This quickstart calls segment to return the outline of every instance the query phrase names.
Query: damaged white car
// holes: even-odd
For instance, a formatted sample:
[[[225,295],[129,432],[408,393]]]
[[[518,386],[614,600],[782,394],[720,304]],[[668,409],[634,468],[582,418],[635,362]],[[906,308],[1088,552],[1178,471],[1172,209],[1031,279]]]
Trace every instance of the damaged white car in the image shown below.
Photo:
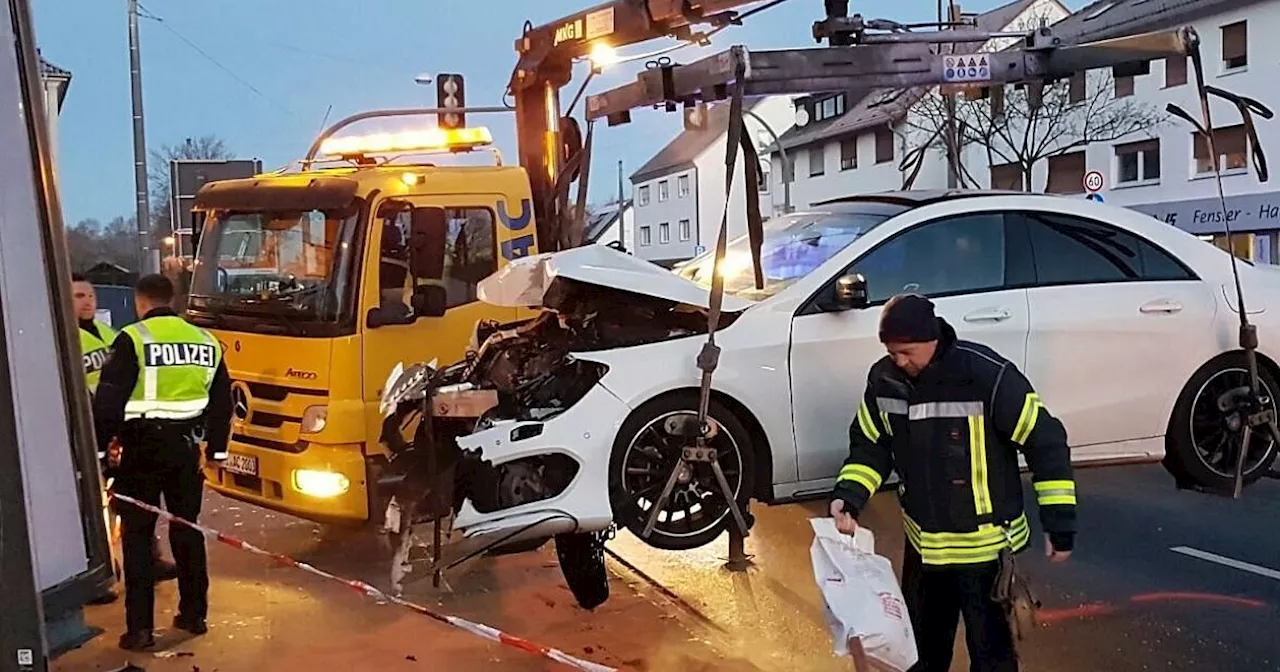
[[[847,431],[870,365],[884,353],[876,335],[880,306],[893,294],[911,290],[934,298],[938,312],[965,338],[986,343],[1012,360],[1036,385],[1047,407],[1067,425],[1076,460],[1165,460],[1180,478],[1216,488],[1229,482],[1242,411],[1230,394],[1247,383],[1247,370],[1235,342],[1238,323],[1227,253],[1142,213],[1076,198],[971,192],[904,192],[853,198],[769,222],[761,256],[766,284],[756,289],[747,239],[732,242],[722,268],[726,293],[716,339],[722,349],[709,408],[718,462],[737,500],[773,502],[827,493],[847,452]],[[465,361],[440,369],[417,368],[387,387],[389,426],[402,426],[405,384],[429,404],[434,461],[449,470],[438,506],[455,508],[454,525],[468,536],[519,549],[556,535],[600,534],[616,522],[660,549],[690,549],[714,540],[733,518],[709,464],[681,463],[681,450],[688,442],[684,421],[698,413],[700,371],[694,362],[706,339],[711,254],[694,259],[674,273],[607,247],[595,245],[521,260],[481,283],[480,300],[499,305],[543,307],[539,318],[513,325],[480,324],[475,349]],[[1266,304],[1280,287],[1280,274],[1244,264],[1241,277],[1261,334],[1262,387],[1274,409],[1280,327]],[[1276,455],[1275,443],[1256,436],[1244,467],[1249,481],[1264,474]],[[656,500],[676,469],[676,487],[645,536]],[[565,544],[568,554],[598,553],[598,544]]]

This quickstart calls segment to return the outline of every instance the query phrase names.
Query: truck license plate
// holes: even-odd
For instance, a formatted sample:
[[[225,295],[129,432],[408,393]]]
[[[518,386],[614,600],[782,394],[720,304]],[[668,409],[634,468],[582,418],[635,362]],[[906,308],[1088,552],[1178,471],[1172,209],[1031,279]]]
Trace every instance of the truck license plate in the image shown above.
[[[258,470],[258,461],[256,457],[240,455],[232,453],[223,463],[222,466],[226,471],[255,477],[259,475]]]

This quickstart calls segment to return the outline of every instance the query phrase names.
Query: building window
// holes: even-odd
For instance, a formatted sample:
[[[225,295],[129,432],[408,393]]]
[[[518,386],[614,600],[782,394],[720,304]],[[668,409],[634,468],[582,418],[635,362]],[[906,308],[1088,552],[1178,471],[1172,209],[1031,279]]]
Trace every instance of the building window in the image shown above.
[[[879,129],[875,132],[875,144],[876,164],[892,161],[894,157],[894,138],[892,130],[887,128]]]
[[[1245,20],[1221,27],[1223,69],[1228,70],[1245,67],[1248,63],[1247,54],[1247,28]]]
[[[1248,141],[1244,125],[1236,125],[1214,129],[1214,140],[1219,158],[1218,163],[1221,170],[1226,171],[1246,169],[1248,158]],[[1193,134],[1193,156],[1195,163],[1196,174],[1208,174],[1214,171],[1214,163],[1211,159],[1207,138],[1198,132]]]
[[[663,223],[659,224],[659,244],[665,244],[670,242],[670,230],[669,223]]]
[[[1188,81],[1188,57],[1184,55],[1182,56],[1172,56],[1165,59],[1165,88],[1185,85]]]
[[[814,177],[823,175],[825,171],[825,146],[821,144],[816,144],[808,149],[809,159],[809,173],[810,177]]]
[[[857,169],[857,137],[844,139],[840,142],[841,166],[842,171]]]
[[[1115,147],[1115,151],[1117,162],[1117,172],[1116,183],[1121,184],[1131,184],[1145,182],[1158,182],[1160,178],[1160,151],[1158,138],[1145,141],[1122,144]]]
[[[1069,103],[1078,103],[1084,101],[1086,94],[1086,73],[1077,73],[1069,78]]]
[[[1114,78],[1114,94],[1115,98],[1120,98],[1134,95],[1135,81],[1133,75],[1127,76],[1119,76]]]
[[[771,171],[762,167],[759,176],[759,181],[758,188],[760,193],[765,194],[769,193],[771,180]]]
[[[652,241],[651,234],[651,229],[649,225],[639,226],[639,232],[638,237],[640,246],[646,246],[650,245]]]
[[[649,204],[650,200],[650,187],[647,185],[638,188],[638,200],[640,206],[645,206]]]
[[[689,175],[683,175],[678,177],[677,182],[677,190],[679,198],[683,198],[689,195],[690,189]]]
[[[814,121],[822,121],[834,118],[843,114],[846,109],[846,98],[844,94],[838,94],[838,95],[825,98],[814,103]]]
[[[1015,163],[1007,163],[990,166],[991,188],[998,190],[1025,191],[1023,176],[1023,171],[1020,165]]]
[[[666,202],[669,198],[669,184],[667,180],[663,180],[658,183],[658,198],[659,202]]]
[[[1049,172],[1046,193],[1066,194],[1085,193],[1083,182],[1086,164],[1085,155],[1082,151],[1050,157],[1048,164]]]
[[[691,238],[691,222],[687,219],[679,220],[678,227],[678,233],[680,241],[689,241]]]

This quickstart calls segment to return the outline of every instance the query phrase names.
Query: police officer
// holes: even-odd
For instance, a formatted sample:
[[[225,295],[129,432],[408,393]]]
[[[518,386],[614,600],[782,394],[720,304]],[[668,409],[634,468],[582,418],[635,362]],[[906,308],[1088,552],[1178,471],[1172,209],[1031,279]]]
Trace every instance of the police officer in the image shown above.
[[[203,486],[198,437],[207,438],[206,455],[210,460],[225,460],[231,417],[230,383],[219,343],[210,333],[185,321],[170,308],[175,292],[170,280],[159,274],[141,277],[134,292],[139,322],[123,327],[102,370],[95,398],[95,421],[98,444],[105,446],[117,437],[122,447],[115,491],[153,505],[163,503],[175,516],[195,522],[201,510]],[[120,648],[139,651],[153,646],[155,569],[151,552],[156,516],[122,502],[118,504],[122,520],[125,579],[126,632],[120,637]],[[177,564],[180,599],[173,626],[197,635],[206,633],[208,578],[204,538],[198,531],[176,523],[170,525],[169,540]]]
[[[1073,548],[1076,527],[1075,488],[1065,428],[1044,406],[1033,388],[1014,364],[986,346],[958,339],[953,328],[935,315],[933,303],[918,294],[893,297],[883,309],[878,333],[889,354],[871,367],[863,399],[850,428],[850,455],[839,474],[830,508],[841,532],[854,533],[857,515],[895,467],[902,481],[899,491],[907,537],[902,573],[903,590],[918,645],[919,662],[911,672],[948,672],[959,619],[963,616],[971,668],[974,672],[1015,672],[1019,667],[1005,607],[993,599],[993,590],[1008,552],[1021,552],[1030,544],[1030,529],[1023,503],[1018,453],[1025,455],[1037,497],[1040,520],[1046,533],[1045,554],[1052,561],[1065,561]]]
[[[109,325],[97,319],[96,290],[84,275],[77,273],[72,275],[73,306],[78,322],[83,365],[88,389],[91,395],[95,392],[109,349],[117,334]],[[177,578],[176,564],[163,560],[157,539],[153,539],[153,554],[156,564],[156,576],[158,581],[169,581]],[[101,594],[91,600],[91,604],[109,604],[118,598],[113,588],[106,587]],[[99,452],[99,459],[106,459],[106,450]],[[104,469],[108,474],[111,469]]]

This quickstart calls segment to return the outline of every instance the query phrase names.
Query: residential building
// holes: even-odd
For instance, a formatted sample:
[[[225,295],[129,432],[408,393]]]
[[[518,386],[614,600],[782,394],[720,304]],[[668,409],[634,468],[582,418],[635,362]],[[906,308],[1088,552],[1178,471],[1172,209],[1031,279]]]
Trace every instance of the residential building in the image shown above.
[[[667,266],[689,258],[714,245],[725,207],[725,164],[729,103],[725,101],[685,111],[686,128],[630,177],[633,188],[635,238],[630,250],[643,259]],[[773,133],[782,134],[792,124],[792,103],[788,97],[766,97],[746,101],[745,130],[755,142],[762,158],[761,168],[764,178],[759,189],[767,193],[771,185],[767,149],[773,142]],[[739,162],[729,202],[729,236],[734,237],[746,233],[744,183]],[[762,203],[768,203],[768,198],[762,193]]]
[[[1280,0],[1104,0],[1088,5],[1055,27],[1056,32],[1069,38],[1094,40],[1189,25],[1199,34],[1206,83],[1274,106],[1275,66],[1280,44],[1271,47],[1267,35],[1280,26]],[[1089,146],[1073,156],[1072,174],[1062,181],[1073,181],[1085,171],[1101,171],[1105,184],[1100,194],[1106,202],[1132,207],[1226,247],[1222,209],[1206,143],[1186,121],[1171,116],[1156,128],[1114,142]],[[1216,144],[1227,203],[1226,216],[1235,236],[1230,247],[1243,257],[1262,263],[1280,264],[1280,187],[1260,182],[1252,167],[1256,159],[1240,114],[1229,102],[1211,98]],[[1117,95],[1133,96],[1158,111],[1173,102],[1198,120],[1202,117],[1193,68],[1188,58],[1152,62],[1149,74],[1117,79]],[[1276,123],[1253,116],[1261,148],[1275,147],[1280,138]]]
[[[72,76],[70,72],[52,64],[40,57],[39,64],[40,74],[44,95],[44,104],[46,115],[50,152],[56,166],[58,152],[58,117],[69,87]]]
[[[853,194],[899,189],[909,180],[917,188],[939,188],[949,186],[945,152],[939,147],[930,147],[916,174],[913,163],[904,167],[904,158],[918,147],[931,141],[920,132],[932,122],[908,116],[921,114],[919,102],[934,89],[877,89],[817,94],[795,99],[795,126],[782,136],[778,147],[773,147],[771,198],[773,213],[787,210],[784,166],[788,160],[794,168],[790,208],[798,211],[824,201]],[[1016,0],[982,14],[961,14],[965,18],[974,19],[977,29],[990,32],[1030,30],[1043,24],[1053,24],[1071,14],[1058,0]],[[965,165],[987,164],[987,156],[978,147],[968,146],[962,152]],[[1017,38],[1002,38],[977,46],[983,51],[992,51],[1011,44]],[[956,53],[977,53],[979,49],[960,45]]]

